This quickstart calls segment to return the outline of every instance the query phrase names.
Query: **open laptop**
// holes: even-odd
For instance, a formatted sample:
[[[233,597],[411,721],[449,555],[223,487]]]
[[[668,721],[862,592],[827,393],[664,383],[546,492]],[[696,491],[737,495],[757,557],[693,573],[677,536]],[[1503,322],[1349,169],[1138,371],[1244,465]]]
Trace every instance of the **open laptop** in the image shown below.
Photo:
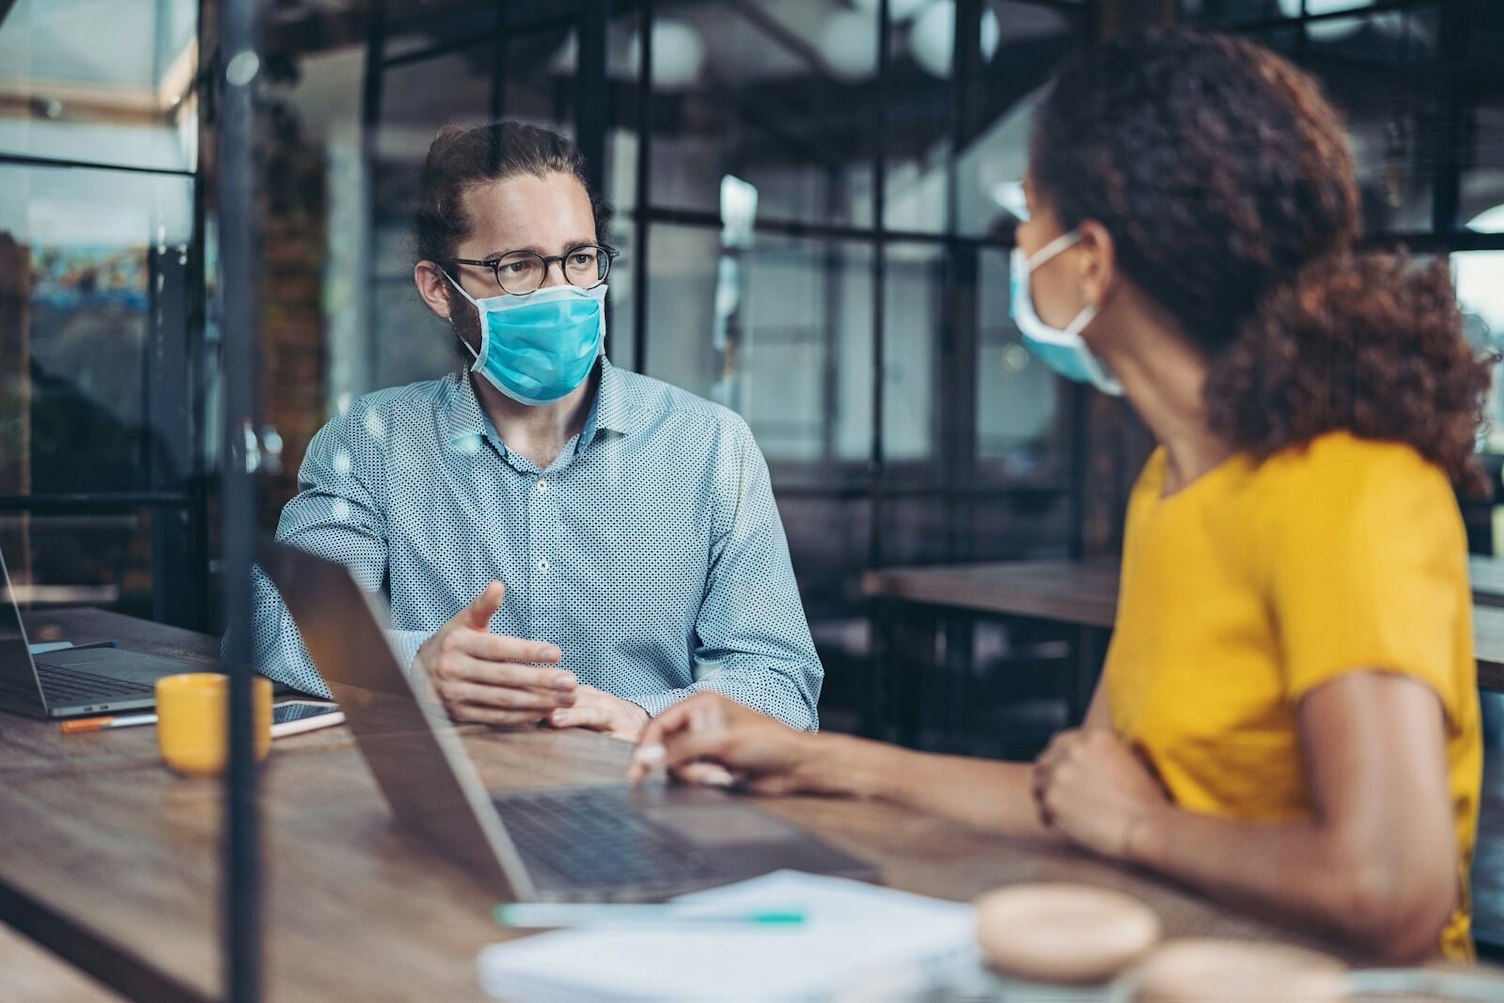
[[[362,753],[400,824],[487,880],[506,901],[650,901],[748,878],[783,868],[875,880],[876,868],[836,849],[771,814],[761,812],[722,791],[656,784],[633,791],[626,784],[487,792],[426,678],[405,674],[386,636],[386,609],[379,597],[360,588],[344,566],[278,543],[264,543],[260,551],[261,566],[280,590],[313,660],[344,713]]]
[[[62,649],[33,656],[4,559],[0,553],[0,710],[46,719],[154,707],[156,678],[170,674],[203,671],[203,666],[159,656],[122,650],[111,646]]]

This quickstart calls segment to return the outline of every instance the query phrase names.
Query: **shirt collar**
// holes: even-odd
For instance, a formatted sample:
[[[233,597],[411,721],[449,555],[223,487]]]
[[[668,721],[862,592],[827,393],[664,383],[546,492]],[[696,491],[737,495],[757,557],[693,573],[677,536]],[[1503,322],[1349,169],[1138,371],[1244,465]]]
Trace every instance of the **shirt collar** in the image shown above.
[[[626,390],[621,374],[603,355],[600,364],[600,376],[596,394],[580,436],[577,451],[586,448],[601,430],[627,435],[635,430],[634,411],[626,397]]]
[[[602,355],[598,386],[575,448],[576,456],[592,443],[601,431],[629,435],[639,427],[637,410],[628,399],[621,373]],[[480,405],[474,389],[472,373],[467,367],[454,374],[451,395],[450,444],[458,452],[474,452],[484,440],[489,439],[505,454],[505,444]]]

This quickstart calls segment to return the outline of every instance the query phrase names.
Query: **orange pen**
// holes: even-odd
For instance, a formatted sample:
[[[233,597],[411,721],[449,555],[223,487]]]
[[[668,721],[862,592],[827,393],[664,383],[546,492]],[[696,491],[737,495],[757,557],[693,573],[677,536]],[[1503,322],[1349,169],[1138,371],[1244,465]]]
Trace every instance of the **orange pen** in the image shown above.
[[[139,714],[83,718],[62,722],[61,729],[62,734],[77,734],[115,728],[154,724],[159,720],[157,713],[143,713]]]

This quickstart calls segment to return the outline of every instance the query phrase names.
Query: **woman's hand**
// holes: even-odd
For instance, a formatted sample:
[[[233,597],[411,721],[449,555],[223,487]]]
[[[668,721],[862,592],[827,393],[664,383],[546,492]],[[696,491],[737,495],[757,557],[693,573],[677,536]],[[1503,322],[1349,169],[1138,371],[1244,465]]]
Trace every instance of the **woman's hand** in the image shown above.
[[[1144,821],[1171,804],[1159,783],[1136,754],[1108,728],[1063,731],[1055,736],[1034,765],[1033,794],[1044,826],[1111,860],[1127,858],[1135,829]]]
[[[817,736],[791,728],[716,693],[700,693],[664,711],[643,729],[629,772],[629,782],[636,784],[659,765],[684,782],[734,787],[760,793],[786,793],[813,788],[807,777],[817,765]]]

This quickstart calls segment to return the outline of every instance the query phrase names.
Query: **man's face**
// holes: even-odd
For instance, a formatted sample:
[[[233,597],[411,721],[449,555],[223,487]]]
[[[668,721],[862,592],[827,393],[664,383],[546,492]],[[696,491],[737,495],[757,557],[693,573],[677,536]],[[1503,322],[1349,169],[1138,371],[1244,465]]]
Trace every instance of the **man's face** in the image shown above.
[[[582,184],[571,175],[553,172],[542,177],[528,174],[472,186],[460,198],[471,231],[453,250],[453,257],[490,261],[514,250],[529,250],[546,257],[558,256],[578,245],[597,242],[597,235],[590,200]],[[491,268],[468,265],[451,265],[449,272],[475,300],[502,295]],[[448,294],[455,330],[478,351],[480,342],[478,311],[450,288]],[[543,287],[565,284],[559,264],[551,261]],[[474,360],[460,348],[467,365]]]

